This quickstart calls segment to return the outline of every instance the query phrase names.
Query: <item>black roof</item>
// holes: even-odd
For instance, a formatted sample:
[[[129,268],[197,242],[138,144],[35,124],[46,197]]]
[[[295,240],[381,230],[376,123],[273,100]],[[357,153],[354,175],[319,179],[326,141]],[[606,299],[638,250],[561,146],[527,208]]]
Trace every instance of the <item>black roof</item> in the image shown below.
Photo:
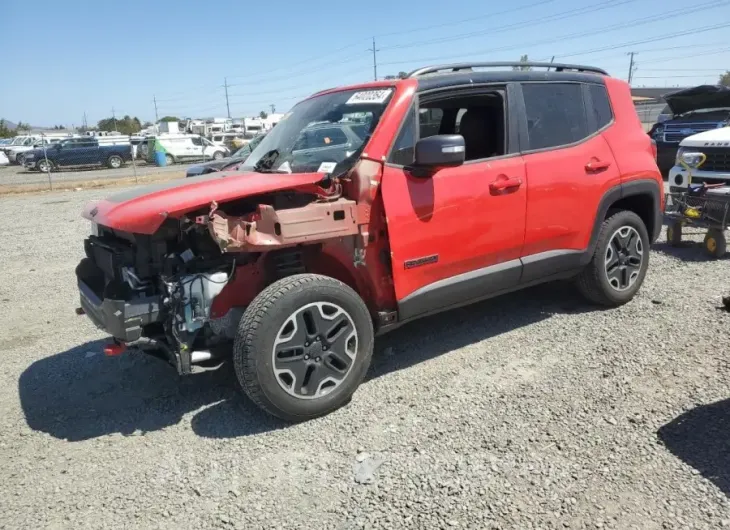
[[[453,86],[459,86],[475,84],[518,82],[561,81],[583,82],[604,84],[604,76],[599,74],[570,71],[557,72],[553,71],[513,70],[505,70],[503,71],[465,71],[453,73],[426,75],[418,77],[418,90],[423,91]]]

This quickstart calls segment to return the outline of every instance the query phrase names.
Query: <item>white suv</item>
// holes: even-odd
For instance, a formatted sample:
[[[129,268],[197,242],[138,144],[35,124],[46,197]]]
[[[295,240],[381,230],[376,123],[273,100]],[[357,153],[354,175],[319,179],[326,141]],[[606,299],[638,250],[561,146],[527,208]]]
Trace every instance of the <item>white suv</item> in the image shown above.
[[[687,188],[691,177],[693,182],[708,179],[730,182],[730,125],[689,136],[681,141],[677,154],[675,166],[669,171],[669,186]],[[689,170],[683,166],[688,166]]]

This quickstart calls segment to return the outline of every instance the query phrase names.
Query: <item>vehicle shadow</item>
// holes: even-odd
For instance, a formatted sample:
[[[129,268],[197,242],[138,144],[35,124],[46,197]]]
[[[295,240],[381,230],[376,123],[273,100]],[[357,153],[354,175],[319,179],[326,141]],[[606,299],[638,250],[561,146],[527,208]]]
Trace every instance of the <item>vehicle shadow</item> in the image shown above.
[[[102,347],[108,341],[100,340],[86,343],[35,362],[22,373],[19,382],[19,394],[26,421],[31,429],[47,433],[56,438],[72,441],[80,441],[111,434],[136,435],[159,430],[179,423],[184,415],[216,402],[225,401],[226,406],[218,408],[220,423],[235,421],[240,432],[251,434],[271,430],[278,426],[237,392],[232,369],[223,369],[180,378],[167,363],[142,353],[129,352],[115,359],[103,356]],[[223,428],[210,425],[207,429]]]
[[[144,354],[131,351],[117,358],[106,358],[101,351],[106,341],[100,340],[86,343],[35,362],[22,373],[19,382],[20,401],[29,428],[69,441],[81,441],[112,434],[137,435],[163,429],[179,423],[186,414],[194,413],[190,423],[193,431],[200,436],[210,438],[228,438],[253,435],[287,427],[285,423],[265,414],[239,392],[232,367],[227,365],[216,371],[180,377],[164,362]],[[579,313],[598,310],[582,301],[569,285],[554,283],[515,293],[417,321],[377,339],[375,353],[367,381],[397,370],[401,370],[451,351],[548,318],[556,313]]]
[[[704,477],[715,484],[726,496],[730,496],[730,399],[706,405],[702,405],[682,414],[658,430],[658,438],[671,453],[696,470]]]

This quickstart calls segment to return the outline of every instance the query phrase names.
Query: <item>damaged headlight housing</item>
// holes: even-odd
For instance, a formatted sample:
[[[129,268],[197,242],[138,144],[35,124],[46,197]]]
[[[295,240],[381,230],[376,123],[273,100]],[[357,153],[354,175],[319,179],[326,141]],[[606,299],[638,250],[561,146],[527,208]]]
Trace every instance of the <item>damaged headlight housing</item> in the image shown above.
[[[677,165],[685,166],[694,169],[698,168],[705,162],[706,158],[705,154],[692,148],[686,148],[680,147],[677,153],[676,162]]]

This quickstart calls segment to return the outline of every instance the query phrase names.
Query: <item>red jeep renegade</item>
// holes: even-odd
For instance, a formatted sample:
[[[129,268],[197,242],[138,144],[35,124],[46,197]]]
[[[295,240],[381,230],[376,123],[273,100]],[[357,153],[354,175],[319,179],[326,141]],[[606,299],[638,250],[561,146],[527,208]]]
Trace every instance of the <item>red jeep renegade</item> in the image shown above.
[[[329,413],[346,402],[364,378],[370,364],[375,336],[418,318],[550,280],[572,278],[590,302],[614,307],[631,300],[642,284],[648,266],[650,246],[660,231],[664,202],[663,185],[651,144],[637,117],[628,85],[598,69],[573,65],[533,63],[531,71],[513,70],[510,63],[480,63],[421,68],[404,78],[323,91],[297,104],[255,149],[239,169],[126,190],[86,207],[83,216],[92,221],[92,234],[85,242],[86,256],[77,267],[82,312],[114,337],[106,353],[119,353],[129,345],[167,359],[182,375],[216,366],[232,356],[238,382],[249,397],[267,412],[292,422]]]

